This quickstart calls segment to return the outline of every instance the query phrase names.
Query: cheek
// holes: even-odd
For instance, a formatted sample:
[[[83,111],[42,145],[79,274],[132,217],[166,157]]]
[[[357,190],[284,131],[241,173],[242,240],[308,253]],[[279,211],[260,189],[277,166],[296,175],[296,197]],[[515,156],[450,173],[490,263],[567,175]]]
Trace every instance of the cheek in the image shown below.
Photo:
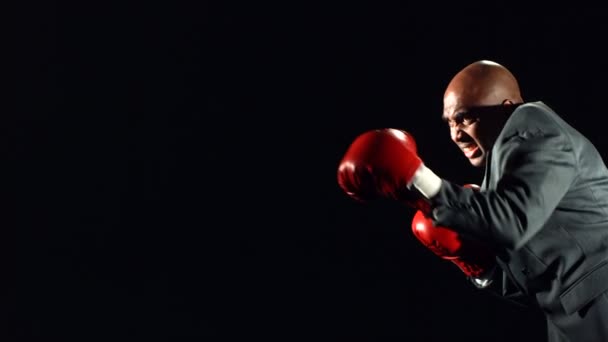
[[[478,132],[476,128],[477,127],[471,127],[466,131],[467,133],[471,138],[479,143],[479,137]]]
[[[476,126],[470,128],[468,133],[475,142],[481,147],[485,150],[487,146],[487,141],[486,143],[485,137],[483,133],[483,130],[478,130],[480,129]]]

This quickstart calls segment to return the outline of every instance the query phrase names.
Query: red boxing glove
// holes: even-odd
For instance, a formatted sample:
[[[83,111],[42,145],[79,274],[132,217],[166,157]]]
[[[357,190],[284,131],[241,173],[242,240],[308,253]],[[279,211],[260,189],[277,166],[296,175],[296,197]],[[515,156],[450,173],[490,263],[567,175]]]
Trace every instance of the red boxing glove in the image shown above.
[[[412,231],[419,241],[435,254],[445,260],[449,260],[458,266],[464,274],[471,277],[478,278],[486,274],[494,268],[495,264],[495,255],[485,246],[474,240],[463,237],[456,232],[448,228],[434,226],[431,218],[427,216],[421,211],[417,211],[412,221]],[[477,185],[464,185],[471,188],[478,189]]]
[[[362,201],[367,201],[378,198],[385,198],[399,200],[408,202],[412,200],[412,193],[408,188],[411,184],[415,173],[422,164],[422,160],[418,157],[416,143],[410,134],[401,130],[387,128],[372,130],[364,133],[357,137],[347,150],[339,165],[337,176],[340,187],[352,198]]]

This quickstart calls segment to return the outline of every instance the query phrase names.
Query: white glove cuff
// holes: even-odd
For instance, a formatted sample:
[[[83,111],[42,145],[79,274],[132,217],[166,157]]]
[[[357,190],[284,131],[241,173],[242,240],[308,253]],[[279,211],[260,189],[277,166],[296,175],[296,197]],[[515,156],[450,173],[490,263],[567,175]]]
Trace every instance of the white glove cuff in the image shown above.
[[[422,164],[415,173],[411,183],[420,191],[422,195],[429,199],[436,195],[439,191],[441,187],[442,181],[433,171],[428,168],[423,164]]]

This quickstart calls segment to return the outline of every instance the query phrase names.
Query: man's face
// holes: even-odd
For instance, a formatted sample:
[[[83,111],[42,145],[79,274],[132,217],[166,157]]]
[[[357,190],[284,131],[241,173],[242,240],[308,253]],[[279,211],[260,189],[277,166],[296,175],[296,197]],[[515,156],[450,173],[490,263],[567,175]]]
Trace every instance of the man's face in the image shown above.
[[[454,95],[449,95],[444,98],[444,106],[443,119],[448,123],[452,141],[458,146],[472,165],[476,167],[483,167],[496,137],[499,133],[496,124],[500,116],[495,112],[504,110],[504,106],[500,105],[496,106],[475,106],[467,105]]]

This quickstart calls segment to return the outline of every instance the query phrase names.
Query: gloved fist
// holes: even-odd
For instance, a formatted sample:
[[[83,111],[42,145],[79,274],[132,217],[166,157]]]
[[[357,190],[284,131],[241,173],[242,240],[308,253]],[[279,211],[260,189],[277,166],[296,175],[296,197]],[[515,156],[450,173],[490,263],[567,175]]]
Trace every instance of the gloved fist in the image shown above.
[[[413,218],[411,228],[413,233],[421,243],[435,254],[443,259],[451,261],[460,268],[465,275],[476,278],[481,277],[491,271],[495,265],[495,255],[491,252],[489,248],[472,239],[461,236],[457,232],[446,227],[435,226],[432,219],[421,211],[417,211]],[[477,189],[480,188],[473,184],[469,184],[464,186]]]
[[[338,183],[347,195],[359,201],[367,201],[379,198],[385,198],[404,201],[411,201],[413,197],[409,187],[416,172],[423,163],[417,154],[417,146],[412,136],[406,131],[390,128],[367,131],[356,138],[347,150],[339,165],[337,175]]]

